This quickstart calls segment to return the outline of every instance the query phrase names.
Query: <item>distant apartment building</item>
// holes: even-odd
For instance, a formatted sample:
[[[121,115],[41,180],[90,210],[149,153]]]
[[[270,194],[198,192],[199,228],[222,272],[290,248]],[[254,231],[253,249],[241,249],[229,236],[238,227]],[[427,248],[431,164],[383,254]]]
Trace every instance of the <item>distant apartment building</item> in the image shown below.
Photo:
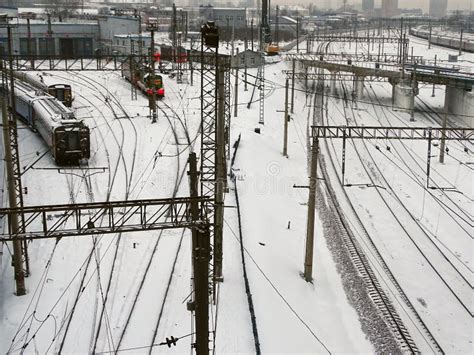
[[[364,14],[371,15],[374,11],[374,0],[362,0],[362,9]]]
[[[392,17],[397,15],[398,13],[398,0],[382,0],[381,15],[383,17]]]
[[[441,18],[446,16],[447,6],[447,0],[430,0],[429,5],[429,15],[432,17],[437,18]]]

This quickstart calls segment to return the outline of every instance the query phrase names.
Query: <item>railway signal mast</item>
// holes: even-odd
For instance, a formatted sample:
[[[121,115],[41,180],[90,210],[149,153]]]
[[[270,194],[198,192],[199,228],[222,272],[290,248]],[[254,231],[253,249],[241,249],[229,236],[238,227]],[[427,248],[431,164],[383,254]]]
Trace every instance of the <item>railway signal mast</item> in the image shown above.
[[[271,35],[270,28],[268,22],[268,0],[262,0],[261,18],[260,31],[260,47],[261,61],[260,66],[258,72],[258,87],[260,91],[259,112],[259,123],[264,125],[264,101],[265,89],[264,85],[265,75],[265,50],[267,45],[271,43]]]
[[[146,26],[147,31],[150,31],[151,35],[150,52],[149,66],[150,70],[150,81],[152,93],[151,92],[149,105],[150,109],[150,114],[152,121],[152,123],[156,123],[157,121],[156,88],[155,90],[155,58],[154,54],[155,49],[154,40],[154,33],[158,28],[158,23],[156,19],[149,19]]]

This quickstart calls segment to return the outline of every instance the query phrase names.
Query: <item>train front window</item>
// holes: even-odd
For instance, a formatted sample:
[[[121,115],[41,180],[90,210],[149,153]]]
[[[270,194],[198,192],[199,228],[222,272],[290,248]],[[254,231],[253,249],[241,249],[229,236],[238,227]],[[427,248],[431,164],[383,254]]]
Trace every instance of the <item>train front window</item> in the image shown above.
[[[63,102],[64,100],[64,89],[56,89],[56,97],[59,101]]]
[[[80,150],[78,133],[76,132],[68,132],[67,137],[67,145],[68,151],[79,150]]]

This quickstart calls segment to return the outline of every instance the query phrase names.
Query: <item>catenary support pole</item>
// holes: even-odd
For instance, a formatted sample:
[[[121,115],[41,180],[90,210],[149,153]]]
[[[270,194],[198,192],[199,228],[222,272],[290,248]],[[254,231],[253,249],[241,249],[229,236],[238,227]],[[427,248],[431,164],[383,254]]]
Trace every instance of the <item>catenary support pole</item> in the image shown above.
[[[433,84],[432,89],[432,95],[430,96],[435,97],[435,84]],[[434,65],[436,68],[437,64],[437,56],[435,53]]]
[[[28,17],[27,22],[27,51],[29,58],[30,56],[30,61],[31,69],[35,70],[35,65],[34,56],[36,56],[32,53],[31,42],[31,31],[30,20]]]
[[[156,101],[155,78],[155,63],[154,58],[154,27],[150,28],[151,39],[150,46],[150,75],[151,87],[152,93],[150,97],[151,98],[150,109],[151,109],[152,123],[156,123],[157,121],[157,112]]]
[[[295,87],[295,70],[296,62],[294,58],[292,61],[292,78],[291,97],[291,113],[294,113],[294,105]]]
[[[10,208],[17,207],[16,200],[14,176],[13,169],[13,165],[9,132],[9,120],[4,97],[0,96],[0,101],[2,113],[3,132],[5,156],[5,161],[7,177],[9,204]],[[22,251],[21,241],[17,236],[13,242],[13,262],[16,286],[16,295],[18,296],[25,295],[26,291],[23,268]],[[19,231],[19,216],[16,214],[11,223],[11,232],[14,233]]]
[[[237,57],[236,63],[235,74],[235,78],[234,97],[234,117],[237,117],[238,113],[238,88],[239,72],[239,67],[238,69],[239,62],[238,60],[239,56],[239,48],[237,48],[237,52],[236,59]]]
[[[314,236],[315,214],[316,190],[316,186],[317,180],[316,176],[317,172],[318,146],[318,139],[313,139],[313,142],[311,152],[311,162],[309,188],[308,206],[307,229],[305,252],[304,273],[304,277],[305,281],[310,282],[312,281],[313,263]]]
[[[226,167],[225,146],[225,80],[224,65],[217,63],[218,67],[217,88],[217,95],[218,104],[217,109],[216,132],[216,151],[215,158],[216,178],[215,195],[214,236],[214,282],[219,282],[223,281],[222,263],[223,251],[222,247],[223,239],[223,215],[224,211],[223,207],[224,201],[224,192],[226,176],[225,165]]]
[[[208,275],[209,271],[210,251],[209,228],[192,228],[192,262],[194,274],[194,304],[195,318],[196,340],[195,347],[197,355],[209,355],[209,279]],[[197,168],[196,155],[194,152],[189,155],[189,170],[190,192],[190,198],[198,198],[198,175]],[[203,208],[197,201],[191,203],[191,218],[195,221],[202,219],[200,215]]]
[[[448,91],[448,87],[446,87],[446,91],[444,105],[443,115],[442,126],[442,130],[440,144],[440,150],[439,161],[440,163],[444,163],[445,150],[445,132],[447,125],[447,120],[449,100]]]
[[[285,98],[284,119],[284,131],[283,152],[283,156],[287,157],[288,156],[287,152],[288,136],[288,97],[289,85],[289,81],[290,80],[286,79],[285,86]]]

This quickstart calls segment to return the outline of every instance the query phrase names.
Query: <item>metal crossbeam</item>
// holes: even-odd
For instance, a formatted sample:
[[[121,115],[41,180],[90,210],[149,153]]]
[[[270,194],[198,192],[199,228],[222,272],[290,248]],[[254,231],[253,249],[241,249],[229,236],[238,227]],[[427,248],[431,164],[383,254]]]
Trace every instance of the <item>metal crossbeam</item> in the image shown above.
[[[391,127],[369,126],[312,126],[312,135],[314,140],[317,144],[319,138],[335,138],[343,140],[342,149],[342,165],[341,182],[343,186],[351,186],[345,183],[346,139],[387,139],[410,140],[426,140],[428,143],[426,177],[426,187],[430,189],[430,177],[431,155],[431,144],[433,140],[441,140],[442,145],[444,140],[453,140],[474,142],[474,129],[470,128],[452,128],[418,127]]]
[[[64,58],[63,56],[51,55],[12,55],[14,70],[19,71],[39,70],[58,71],[109,71],[120,70],[122,64],[130,60],[130,56],[138,63],[142,63],[148,60],[147,56],[142,54],[133,54],[129,55],[121,54],[102,54],[93,56],[77,56],[73,58]],[[186,55],[187,60],[197,63],[203,60],[200,52],[193,52]],[[214,61],[215,54],[211,52],[212,58],[208,57],[209,53],[206,53],[203,61],[210,62]],[[218,60],[229,60],[229,56],[220,54]],[[180,69],[184,71],[188,69],[184,66]],[[30,65],[33,61],[34,66]],[[171,57],[176,58],[176,56]]]
[[[309,35],[306,40],[313,41],[319,41],[326,42],[324,41],[339,42],[366,42],[368,41],[376,43],[398,43],[403,42],[407,44],[409,43],[409,39],[402,39],[399,37],[378,37],[358,36],[339,34],[322,34],[317,35]]]
[[[193,221],[190,212],[192,203],[199,203],[203,205],[213,204],[211,199],[206,197],[191,198],[186,196],[181,198],[136,200],[91,203],[36,206],[31,206],[20,208],[0,208],[0,218],[7,218],[7,231],[0,232],[0,241],[10,241],[18,237],[28,240],[112,233],[193,227],[209,226],[211,222],[206,218],[200,221]],[[12,218],[19,214],[23,214],[25,218],[25,229],[13,230],[12,225]]]
[[[442,139],[443,133],[445,140],[474,141],[474,129],[470,128],[452,128],[424,127],[392,127],[370,126],[312,126],[312,136],[317,139],[320,138],[339,138],[362,139],[415,139],[419,140],[438,139]]]
[[[306,71],[304,72],[294,72],[294,76],[296,80],[320,80],[318,79],[330,80],[332,79],[331,74],[325,74],[311,73]],[[344,74],[338,73],[337,77],[334,77],[339,81],[354,81],[354,74]],[[282,72],[288,79],[292,79],[293,75],[293,70],[283,70]],[[369,78],[371,82],[376,81],[385,81],[386,78],[374,76]]]
[[[339,53],[310,54],[299,54],[293,53],[284,55],[287,61],[298,60],[321,60],[340,61],[365,62],[371,61],[375,62],[394,63],[400,63],[400,55],[392,53],[390,54],[386,53],[380,54],[370,54],[362,53],[358,54],[354,53],[348,53],[343,52]],[[417,63],[421,63],[424,58],[423,56],[407,55],[404,60],[408,63],[416,62]]]

